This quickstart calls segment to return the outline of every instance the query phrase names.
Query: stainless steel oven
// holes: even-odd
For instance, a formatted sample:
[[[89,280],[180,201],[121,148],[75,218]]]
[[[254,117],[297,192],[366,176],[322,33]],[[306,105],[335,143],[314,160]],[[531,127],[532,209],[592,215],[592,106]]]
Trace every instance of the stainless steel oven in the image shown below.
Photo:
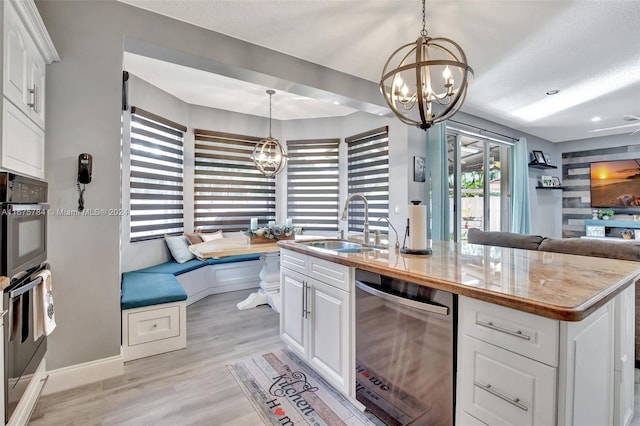
[[[455,359],[455,349],[456,297],[451,293],[361,270],[356,270],[356,399],[387,425],[454,425]]]
[[[4,318],[4,352],[5,422],[8,422],[18,403],[45,354],[47,346],[46,335],[35,335],[34,310],[38,309],[34,290],[43,280],[38,275],[41,270],[49,267],[45,262],[47,258],[47,183],[34,179],[5,172],[0,172],[0,274],[10,278],[10,283],[3,293],[3,307],[7,313]]]
[[[37,302],[35,288],[42,283],[42,277],[37,276],[41,271],[48,268],[48,264],[44,263],[27,271],[17,274],[11,281],[10,285],[4,290],[3,299],[3,305],[8,312],[4,318],[4,330],[5,340],[4,345],[5,367],[5,417],[4,422],[8,423],[11,416],[45,355],[47,348],[47,339],[44,334],[37,336],[36,325],[34,321],[34,310],[40,308]]]
[[[43,263],[47,258],[46,234],[47,230],[47,183],[37,180],[9,173],[3,172],[0,175],[0,198],[1,208],[0,231],[0,274],[11,278],[22,271],[26,271]]]

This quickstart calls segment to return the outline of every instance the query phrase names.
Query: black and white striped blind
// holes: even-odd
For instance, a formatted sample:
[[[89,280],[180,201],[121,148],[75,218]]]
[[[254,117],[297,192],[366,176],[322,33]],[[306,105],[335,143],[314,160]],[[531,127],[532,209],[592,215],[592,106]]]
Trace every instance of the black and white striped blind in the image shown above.
[[[389,211],[389,178],[388,127],[385,126],[345,138],[348,145],[348,194],[361,193],[367,198],[369,211],[369,224],[371,230],[378,229],[384,232],[388,230],[387,222],[377,220],[382,217],[388,217]],[[349,231],[362,232],[364,221],[364,204],[360,198],[355,198],[349,203],[348,217]]]
[[[159,238],[167,234],[183,233],[183,137],[186,127],[136,107],[131,107],[130,155],[130,242]]]
[[[287,217],[292,219],[294,226],[303,228],[305,233],[311,234],[315,231],[338,232],[339,202],[339,139],[318,139],[316,140],[293,140],[287,141],[287,149],[289,158],[287,169]]]
[[[223,230],[228,231],[249,229],[250,218],[257,217],[259,226],[267,226],[268,221],[275,220],[275,178],[265,176],[258,170],[250,157],[256,144],[261,138],[249,136],[195,129],[194,226],[206,230]]]

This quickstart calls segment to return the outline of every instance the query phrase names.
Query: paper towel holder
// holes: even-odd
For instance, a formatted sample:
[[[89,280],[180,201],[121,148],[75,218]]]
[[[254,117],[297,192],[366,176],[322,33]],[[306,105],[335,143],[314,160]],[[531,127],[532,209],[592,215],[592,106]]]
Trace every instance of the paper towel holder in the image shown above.
[[[404,254],[421,255],[432,255],[432,248],[420,249],[411,249],[406,247],[406,239],[409,235],[410,223],[409,219],[407,219],[407,224],[405,229],[405,233],[403,242],[403,246],[400,252]],[[412,205],[418,205],[422,202],[418,200],[411,200]]]

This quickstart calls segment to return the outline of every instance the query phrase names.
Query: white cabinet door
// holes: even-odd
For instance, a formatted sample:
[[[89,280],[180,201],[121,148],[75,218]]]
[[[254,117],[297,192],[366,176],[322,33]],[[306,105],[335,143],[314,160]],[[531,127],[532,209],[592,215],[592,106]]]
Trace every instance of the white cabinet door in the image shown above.
[[[316,370],[335,387],[348,394],[349,388],[350,365],[349,360],[349,293],[324,283],[310,279],[311,287],[311,294],[309,308],[311,320],[310,322],[309,361]]]
[[[307,323],[304,306],[305,300],[306,278],[302,275],[281,267],[281,302],[280,325],[280,335],[284,342],[293,350],[298,353],[301,357],[306,358],[306,347],[305,343],[307,331],[306,332]]]
[[[3,112],[2,143],[0,159],[0,167],[18,173],[43,179],[44,177],[44,131],[28,119],[26,115],[5,98],[3,101]]]
[[[460,362],[462,378],[459,382],[462,388],[458,395],[462,395],[462,410],[488,425],[521,426],[539,426],[555,424],[556,369],[525,357],[465,335],[462,339]]]
[[[614,426],[626,426],[630,424],[634,414],[634,337],[635,315],[635,285],[631,285],[615,298],[615,336],[614,359]]]
[[[4,23],[5,27],[3,49],[4,47],[3,88],[3,94],[22,110],[26,113],[26,107],[28,96],[29,73],[28,69],[29,59],[29,39],[23,24],[19,18],[12,2],[4,2],[5,12]]]

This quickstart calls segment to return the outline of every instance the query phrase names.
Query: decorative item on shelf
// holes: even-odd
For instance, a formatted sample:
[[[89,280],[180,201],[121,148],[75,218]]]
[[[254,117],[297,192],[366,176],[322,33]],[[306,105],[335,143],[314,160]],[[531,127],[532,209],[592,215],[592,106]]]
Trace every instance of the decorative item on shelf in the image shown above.
[[[295,239],[294,227],[284,226],[281,227],[273,226],[265,228],[249,229],[243,232],[250,240],[250,244],[271,243],[281,240]]]
[[[541,176],[540,179],[540,185],[543,187],[553,187],[553,177],[551,176]]]
[[[532,150],[533,155],[533,159],[532,163],[534,164],[538,164],[547,165],[547,161],[543,152],[541,151],[534,150],[533,152]]]
[[[553,176],[552,179],[552,187],[560,187],[561,185],[559,177]]]
[[[622,234],[622,238],[627,240],[631,239],[634,234],[631,230],[627,229],[623,231],[622,230],[621,236]]]
[[[282,144],[276,139],[272,137],[272,119],[271,98],[275,91],[273,90],[268,90],[265,92],[269,94],[269,137],[258,141],[250,157],[254,162],[261,173],[268,177],[275,176],[285,168],[288,156]]]
[[[595,220],[599,219],[599,214],[597,209],[593,209],[592,212],[592,219]]]
[[[616,213],[612,210],[605,210],[602,209],[598,210],[598,217],[603,220],[608,220]]]
[[[473,70],[467,63],[466,55],[459,45],[450,39],[440,37],[436,38],[429,37],[426,28],[425,0],[422,0],[422,29],[417,40],[402,46],[395,50],[386,62],[382,72],[380,88],[385,100],[399,120],[406,124],[413,125],[425,130],[438,123],[445,121],[455,115],[464,102],[468,86],[473,77]]]

